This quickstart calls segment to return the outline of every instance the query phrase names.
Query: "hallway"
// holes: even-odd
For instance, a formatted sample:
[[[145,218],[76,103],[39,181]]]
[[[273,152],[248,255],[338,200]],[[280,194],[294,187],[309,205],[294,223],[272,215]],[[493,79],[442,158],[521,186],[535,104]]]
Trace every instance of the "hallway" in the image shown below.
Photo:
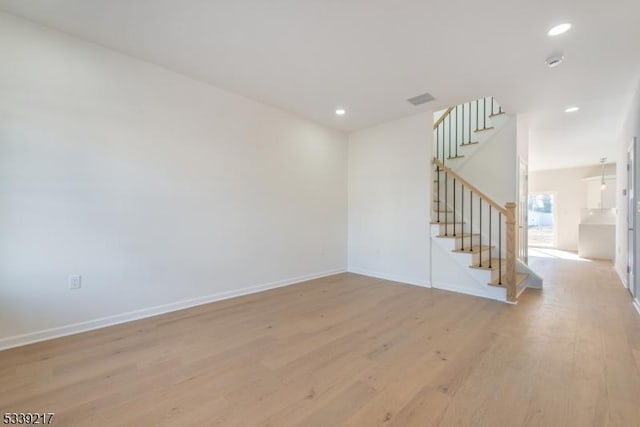
[[[622,285],[610,262],[582,259],[577,254],[552,249],[530,248],[529,265],[544,278],[544,291],[526,290],[519,302],[520,313],[529,317],[528,326],[521,339],[523,345],[528,347],[539,359],[538,363],[529,366],[529,381],[540,386],[532,388],[527,417],[539,418],[540,422],[533,425],[561,425],[557,422],[564,418],[567,425],[586,426],[616,425],[621,426],[640,425],[640,315],[632,305],[630,295]]]

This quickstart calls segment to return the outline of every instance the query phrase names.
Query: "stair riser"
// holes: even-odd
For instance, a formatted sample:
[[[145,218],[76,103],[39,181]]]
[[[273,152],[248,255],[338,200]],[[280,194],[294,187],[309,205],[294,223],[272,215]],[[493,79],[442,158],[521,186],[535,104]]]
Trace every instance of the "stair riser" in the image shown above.
[[[493,269],[491,276],[491,280],[492,282],[497,281],[499,277],[498,270],[499,269],[495,269],[494,271]],[[503,263],[502,270],[502,283],[506,282],[505,281],[506,273],[506,263]]]
[[[494,267],[491,271],[491,282],[497,281],[498,279],[498,263],[495,258],[494,258],[491,263]],[[504,284],[504,278],[506,277],[507,273],[507,263],[503,261],[502,264],[502,281]],[[482,265],[489,266],[489,260],[487,257],[482,263]]]
[[[473,254],[473,263],[475,264],[479,264],[479,263],[482,258],[483,266],[486,261],[488,266],[489,252],[490,254],[489,250],[487,250],[479,253]],[[498,258],[495,256],[495,250],[493,250],[493,252],[492,257],[496,259]]]
[[[439,227],[439,235],[453,235],[454,229],[454,224],[450,224],[446,225],[444,223],[440,223],[438,227]],[[464,224],[455,224],[455,230],[456,232],[460,232],[461,228],[463,228]]]
[[[448,207],[443,203],[439,206],[438,205],[434,203],[434,204],[431,209],[432,215],[433,217],[439,210],[442,214],[443,211],[452,211],[454,210]]]
[[[444,222],[445,220],[450,222],[454,221],[456,216],[454,212],[446,212],[448,213],[442,212],[438,213],[433,211],[431,217],[433,222],[440,220],[440,222]]]
[[[440,203],[436,202],[438,201],[433,201],[432,204],[432,208],[431,206],[432,211],[449,209],[448,208],[444,202],[445,201],[440,201]]]
[[[455,248],[456,250],[458,249],[467,248],[471,247],[473,242],[473,245],[478,245],[479,236],[472,236],[474,237],[468,236],[463,238],[459,237],[456,238]]]
[[[499,277],[498,268],[497,269],[498,264],[496,258],[493,258],[492,265],[493,269],[489,270],[490,269],[483,269],[474,267],[473,270],[483,271],[489,274],[488,282],[498,282]],[[502,282],[504,283],[506,275],[506,263],[504,260],[502,263]],[[489,264],[488,258],[483,261],[483,266],[488,268]]]

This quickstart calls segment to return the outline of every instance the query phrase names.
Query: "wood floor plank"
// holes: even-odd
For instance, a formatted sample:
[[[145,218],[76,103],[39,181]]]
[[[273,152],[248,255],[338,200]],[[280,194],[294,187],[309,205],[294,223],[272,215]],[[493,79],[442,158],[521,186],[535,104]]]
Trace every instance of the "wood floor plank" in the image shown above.
[[[609,263],[549,257],[532,257],[531,264],[545,279],[544,291],[526,290],[516,306],[458,294],[346,273],[72,336],[0,352],[0,411],[55,411],[58,425],[73,426],[205,425],[234,426],[509,426],[640,426],[640,319]]]

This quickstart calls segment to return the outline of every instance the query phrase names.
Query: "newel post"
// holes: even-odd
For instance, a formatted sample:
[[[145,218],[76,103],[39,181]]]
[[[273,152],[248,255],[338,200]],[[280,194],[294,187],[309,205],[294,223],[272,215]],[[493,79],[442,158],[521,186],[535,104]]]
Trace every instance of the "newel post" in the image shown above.
[[[507,212],[505,220],[506,224],[506,270],[507,300],[510,302],[516,302],[517,298],[516,279],[516,241],[517,235],[516,212],[516,203],[512,202],[508,202],[505,206]]]

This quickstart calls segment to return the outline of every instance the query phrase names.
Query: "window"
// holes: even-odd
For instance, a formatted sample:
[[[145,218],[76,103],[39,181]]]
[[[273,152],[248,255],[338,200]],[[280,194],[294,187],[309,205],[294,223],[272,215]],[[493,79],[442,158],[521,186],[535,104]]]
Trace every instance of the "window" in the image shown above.
[[[553,193],[531,193],[528,198],[528,238],[530,246],[554,247],[556,244],[556,234],[555,203]]]

